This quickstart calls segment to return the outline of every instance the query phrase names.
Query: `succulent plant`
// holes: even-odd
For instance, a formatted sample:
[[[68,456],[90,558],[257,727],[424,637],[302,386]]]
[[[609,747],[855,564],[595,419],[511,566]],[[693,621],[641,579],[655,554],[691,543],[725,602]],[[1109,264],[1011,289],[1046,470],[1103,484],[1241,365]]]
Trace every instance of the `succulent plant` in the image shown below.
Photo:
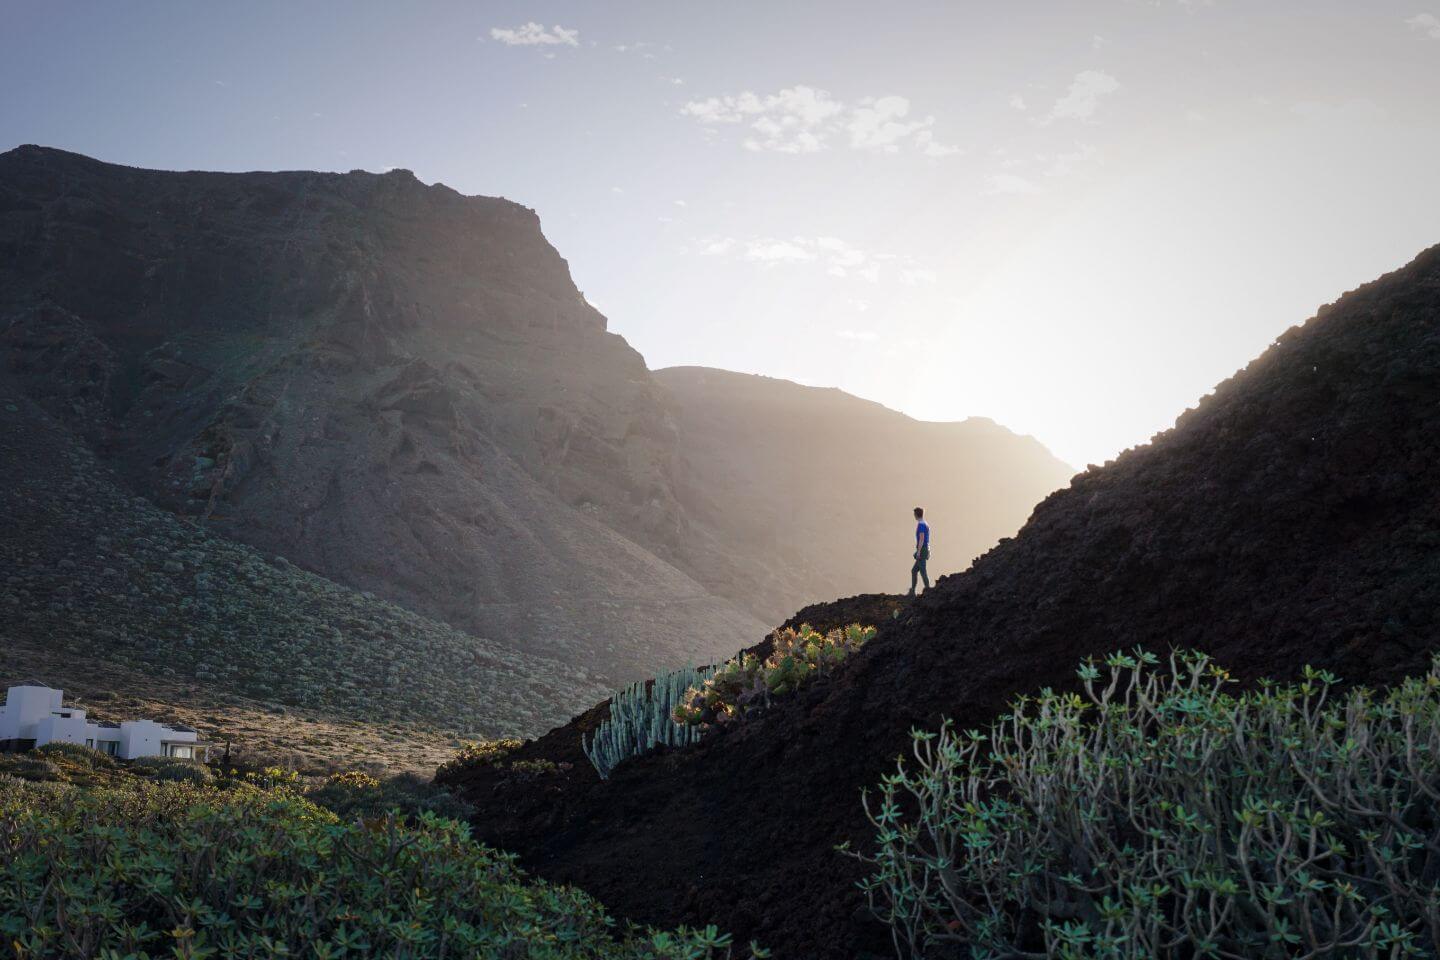
[[[581,745],[602,779],[607,779],[615,767],[626,758],[643,754],[661,746],[685,746],[699,740],[700,729],[677,722],[675,715],[683,697],[708,674],[710,668],[687,667],[660,675],[650,681],[639,681],[616,693],[611,698],[609,716],[597,729],[589,741]]]
[[[763,661],[749,653],[742,654],[717,667],[709,677],[685,691],[672,714],[676,723],[692,726],[723,725],[742,720],[752,710],[768,705],[772,697],[789,694],[814,677],[825,675],[876,635],[875,627],[855,624],[822,635],[807,624],[796,629],[785,628],[772,633],[772,653]]]
[[[1152,653],[1136,651],[1081,665],[1084,695],[1048,691],[1021,699],[987,731],[914,731],[912,753],[863,805],[876,832],[873,852],[850,852],[872,868],[863,885],[874,913],[889,923],[901,956],[945,955],[962,942],[975,958],[1058,957],[1079,960],[1435,956],[1440,929],[1440,656],[1427,676],[1408,679],[1382,697],[1362,687],[1339,696],[1333,675],[1306,667],[1301,681],[1232,695],[1229,675],[1200,653],[1173,653],[1166,671]]]

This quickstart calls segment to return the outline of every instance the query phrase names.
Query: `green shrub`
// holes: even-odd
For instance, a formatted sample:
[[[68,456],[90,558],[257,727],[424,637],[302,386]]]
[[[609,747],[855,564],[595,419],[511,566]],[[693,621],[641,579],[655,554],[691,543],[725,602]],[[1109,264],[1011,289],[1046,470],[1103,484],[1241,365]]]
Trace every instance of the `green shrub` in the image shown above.
[[[713,930],[614,936],[613,923],[596,902],[577,890],[528,880],[509,857],[471,841],[466,824],[425,815],[410,826],[393,817],[345,823],[285,788],[270,793],[238,782],[228,788],[138,781],[128,789],[83,789],[0,780],[0,938],[10,954],[32,960],[114,957],[146,958],[335,957],[474,958],[711,958],[729,956],[729,939]]]
[[[133,761],[132,765],[137,773],[151,777],[158,781],[187,782],[199,785],[213,781],[215,777],[209,767],[197,761],[166,757],[152,756],[139,758]]]
[[[797,629],[778,630],[772,635],[773,651],[764,661],[750,654],[743,654],[716,668],[710,676],[686,691],[673,715],[676,722],[688,726],[728,723],[742,718],[750,710],[768,705],[773,697],[788,694],[809,680],[826,674],[875,636],[877,629],[856,624],[821,635],[807,624]]]
[[[492,766],[503,760],[523,745],[524,740],[516,738],[500,738],[466,743],[459,749],[454,757],[444,763],[437,772],[436,776],[463,767],[485,767]]]
[[[709,668],[687,667],[658,676],[652,681],[639,681],[612,696],[608,718],[597,729],[590,741],[581,745],[602,779],[607,779],[616,765],[626,758],[643,754],[660,746],[685,746],[698,740],[701,731],[677,722],[675,712],[685,693],[702,680]]]
[[[98,765],[113,765],[115,761],[108,755],[80,744],[63,742],[52,742],[37,748],[36,753],[45,758],[59,761],[68,760],[75,765],[92,769]]]
[[[446,790],[413,774],[404,774],[381,781],[361,772],[346,772],[332,775],[322,783],[303,791],[306,798],[345,819],[377,817],[389,813],[397,813],[412,819],[426,813],[453,819],[466,819],[474,813],[473,808]]]
[[[1433,957],[1440,926],[1440,657],[1427,676],[1407,680],[1382,698],[1364,689],[1333,695],[1334,676],[1306,668],[1302,682],[1231,695],[1228,675],[1198,653],[1173,654],[1166,674],[1149,653],[1083,665],[1084,696],[1043,691],[1038,698],[1023,697],[987,731],[914,732],[913,763],[903,761],[864,807],[877,832],[877,852],[858,856],[873,869],[863,886],[876,913],[889,922],[901,954],[932,955],[964,942],[976,957],[1148,958]]]

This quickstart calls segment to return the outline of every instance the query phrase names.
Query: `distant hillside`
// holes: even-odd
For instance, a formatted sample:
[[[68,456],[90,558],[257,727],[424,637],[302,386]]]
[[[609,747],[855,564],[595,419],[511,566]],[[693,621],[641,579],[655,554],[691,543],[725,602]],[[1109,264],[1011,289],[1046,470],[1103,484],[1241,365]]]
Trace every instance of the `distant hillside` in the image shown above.
[[[463,738],[544,731],[605,694],[606,687],[585,669],[474,637],[367,594],[362,594],[202,529],[121,490],[110,471],[33,404],[17,395],[5,373],[0,373],[0,571],[0,685],[32,680],[94,694],[153,698],[164,704],[216,714],[230,707],[287,709],[320,721],[359,724],[373,732],[398,724]],[[269,747],[302,752],[309,732],[304,722],[290,730],[290,743],[257,730],[251,737],[211,716],[206,718],[249,749],[263,739]],[[407,750],[403,731],[392,749]]]
[[[695,575],[729,597],[745,598],[772,623],[810,599],[906,587],[913,545],[912,507],[924,505],[933,533],[931,575],[960,570],[1003,537],[1014,535],[1039,500],[1065,483],[1073,471],[1032,438],[1017,435],[984,418],[948,423],[923,422],[837,390],[802,386],[789,381],[697,367],[656,370],[654,377],[674,397],[680,467],[677,496],[701,543],[713,548],[694,551]]]
[[[516,784],[493,791],[493,774],[471,769],[451,776],[471,786],[478,830],[551,878],[579,884],[624,915],[653,922],[709,922],[773,948],[778,958],[847,958],[890,950],[887,930],[864,919],[856,864],[834,853],[834,844],[874,842],[858,801],[910,746],[910,732],[952,717],[959,729],[981,728],[1021,692],[1074,688],[1080,660],[1140,645],[1162,653],[1174,645],[1205,650],[1242,680],[1293,678],[1306,663],[1350,681],[1381,684],[1425,671],[1440,641],[1440,247],[1435,246],[1406,267],[1348,294],[1284,336],[1151,443],[1080,475],[1037,507],[1024,529],[890,619],[884,602],[871,597],[802,612],[813,624],[873,617],[881,632],[833,678],[803,689],[752,721],[688,747],[626,761],[603,783],[584,763],[540,786]],[[585,717],[514,754],[518,760],[573,756]]]

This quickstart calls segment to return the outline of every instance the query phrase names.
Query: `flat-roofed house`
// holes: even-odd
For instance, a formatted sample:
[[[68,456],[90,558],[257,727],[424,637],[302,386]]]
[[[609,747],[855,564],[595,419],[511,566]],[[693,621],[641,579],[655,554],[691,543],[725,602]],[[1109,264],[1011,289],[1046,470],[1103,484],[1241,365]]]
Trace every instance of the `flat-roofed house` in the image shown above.
[[[202,759],[206,745],[200,742],[195,729],[181,725],[166,725],[150,720],[138,720],[113,723],[90,720],[83,709],[63,706],[62,690],[47,687],[26,685],[9,688],[5,704],[0,710],[0,750],[23,750],[43,746],[48,743],[74,743],[123,759],[153,756],[164,756],[182,759]]]

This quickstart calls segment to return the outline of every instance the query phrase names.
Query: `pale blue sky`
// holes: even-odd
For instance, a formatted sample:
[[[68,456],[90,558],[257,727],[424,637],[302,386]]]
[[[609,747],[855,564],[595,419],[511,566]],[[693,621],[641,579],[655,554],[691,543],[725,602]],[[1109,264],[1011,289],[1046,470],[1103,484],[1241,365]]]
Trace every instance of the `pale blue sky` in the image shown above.
[[[1314,308],[1440,239],[1440,0],[1356,2],[897,2],[253,3],[0,3],[0,149],[34,141],[128,164],[172,169],[413,169],[421,179],[532,205],[584,291],[654,367],[693,362],[841,387],[929,420],[984,415],[1035,436],[1077,466],[1144,440]]]

